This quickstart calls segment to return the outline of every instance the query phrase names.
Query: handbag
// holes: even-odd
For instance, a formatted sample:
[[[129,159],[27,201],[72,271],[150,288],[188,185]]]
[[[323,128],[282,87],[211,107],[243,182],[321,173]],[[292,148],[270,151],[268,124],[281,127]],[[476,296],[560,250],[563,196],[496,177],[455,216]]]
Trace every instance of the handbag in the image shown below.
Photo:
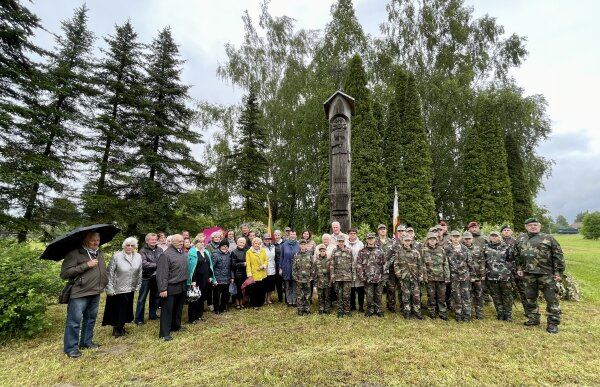
[[[201,297],[201,290],[197,287],[191,287],[191,288],[187,290],[186,298],[186,302],[188,303],[198,301]]]
[[[235,283],[231,282],[229,285],[229,291],[230,295],[234,296],[237,295],[237,287]]]
[[[70,299],[71,292],[73,285],[74,284],[70,282],[66,284],[66,286],[59,292],[58,297],[58,303],[61,304],[68,304]]]

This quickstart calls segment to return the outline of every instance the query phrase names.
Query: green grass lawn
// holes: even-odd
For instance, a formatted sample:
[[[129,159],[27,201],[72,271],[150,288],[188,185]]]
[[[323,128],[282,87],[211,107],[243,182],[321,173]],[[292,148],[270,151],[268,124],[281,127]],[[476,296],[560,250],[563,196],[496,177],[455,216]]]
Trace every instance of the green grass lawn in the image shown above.
[[[208,314],[208,322],[194,326],[187,325],[188,331],[174,335],[174,341],[165,343],[158,340],[158,322],[150,322],[141,327],[129,326],[130,333],[126,338],[112,339],[110,327],[96,326],[95,340],[103,344],[99,350],[87,350],[80,359],[68,359],[62,352],[62,334],[65,316],[65,305],[52,306],[48,313],[53,325],[49,330],[32,340],[13,340],[0,349],[0,386],[28,385],[123,386],[131,385],[184,386],[307,385],[358,385],[365,386],[388,385],[595,385],[600,383],[600,270],[600,241],[589,241],[571,235],[557,237],[566,254],[567,270],[580,282],[582,302],[561,302],[563,321],[558,335],[546,334],[544,325],[527,329],[521,324],[525,319],[520,305],[514,312],[514,323],[495,321],[492,304],[485,305],[485,320],[464,324],[438,320],[406,321],[398,314],[386,314],[385,318],[367,318],[356,314],[350,319],[338,319],[334,316],[297,317],[293,309],[277,304],[259,310],[234,310],[219,316]],[[102,303],[97,321],[101,321]]]

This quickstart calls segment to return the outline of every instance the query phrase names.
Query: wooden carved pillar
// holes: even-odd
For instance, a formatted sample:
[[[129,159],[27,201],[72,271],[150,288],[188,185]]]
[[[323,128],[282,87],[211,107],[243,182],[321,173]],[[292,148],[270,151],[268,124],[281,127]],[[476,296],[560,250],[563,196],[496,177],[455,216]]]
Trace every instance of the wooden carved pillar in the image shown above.
[[[330,222],[337,221],[341,224],[341,228],[345,233],[351,226],[351,117],[354,112],[354,99],[340,91],[336,91],[324,104],[326,114],[329,124],[329,143],[330,147],[329,158],[329,187],[330,209]]]

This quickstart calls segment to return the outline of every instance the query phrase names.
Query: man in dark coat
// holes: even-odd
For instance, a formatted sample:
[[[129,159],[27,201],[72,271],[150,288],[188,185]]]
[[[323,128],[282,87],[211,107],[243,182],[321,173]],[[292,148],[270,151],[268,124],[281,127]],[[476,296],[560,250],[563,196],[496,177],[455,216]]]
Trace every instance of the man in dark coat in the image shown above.
[[[179,234],[172,236],[172,243],[160,257],[157,267],[156,280],[160,298],[162,299],[161,305],[160,328],[159,337],[165,341],[173,340],[170,333],[185,330],[181,326],[181,317],[187,289],[188,267],[188,260],[186,255],[183,250],[183,237]]]
[[[139,292],[135,318],[135,322],[138,326],[144,323],[144,317],[146,300],[149,294],[149,320],[157,320],[157,312],[159,299],[158,296],[158,289],[156,285],[156,271],[158,259],[163,251],[158,245],[158,236],[154,233],[148,233],[145,238],[145,245],[140,249],[139,253],[142,258],[142,283]]]

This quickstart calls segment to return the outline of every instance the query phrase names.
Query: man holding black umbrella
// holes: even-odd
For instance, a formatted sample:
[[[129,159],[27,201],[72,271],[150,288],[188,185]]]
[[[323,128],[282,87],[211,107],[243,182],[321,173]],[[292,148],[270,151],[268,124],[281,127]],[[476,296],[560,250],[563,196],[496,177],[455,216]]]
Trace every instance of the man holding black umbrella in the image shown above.
[[[81,354],[78,349],[89,348],[94,349],[100,346],[92,341],[94,328],[97,316],[100,294],[104,289],[108,282],[103,252],[99,249],[100,243],[100,233],[93,231],[85,235],[82,246],[69,252],[64,259],[61,270],[60,278],[70,280],[73,284],[67,310],[67,317],[64,338],[64,351],[70,358],[79,358]]]

